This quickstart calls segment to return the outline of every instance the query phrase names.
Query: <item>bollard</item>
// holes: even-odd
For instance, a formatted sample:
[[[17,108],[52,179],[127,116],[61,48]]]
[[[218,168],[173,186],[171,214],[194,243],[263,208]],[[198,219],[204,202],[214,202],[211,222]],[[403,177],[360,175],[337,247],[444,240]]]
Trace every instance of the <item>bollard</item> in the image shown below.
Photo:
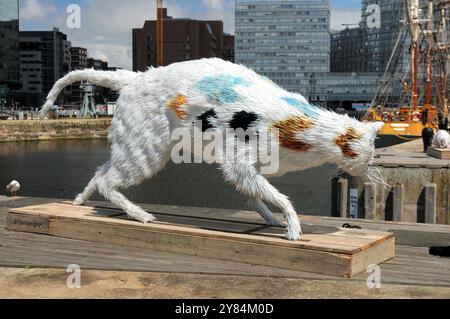
[[[338,201],[339,213],[341,218],[348,218],[347,208],[348,206],[348,180],[346,179],[342,179],[342,178],[338,180]]]
[[[437,191],[437,185],[433,183],[425,185],[425,223],[430,224],[436,224],[437,221],[436,216]]]
[[[364,203],[365,215],[365,219],[371,220],[375,220],[376,212],[376,185],[373,183],[365,183],[364,186]]]
[[[405,191],[404,186],[403,184],[398,184],[393,187],[392,192],[393,190],[393,221],[397,222],[401,222],[403,220],[404,212],[404,195]]]

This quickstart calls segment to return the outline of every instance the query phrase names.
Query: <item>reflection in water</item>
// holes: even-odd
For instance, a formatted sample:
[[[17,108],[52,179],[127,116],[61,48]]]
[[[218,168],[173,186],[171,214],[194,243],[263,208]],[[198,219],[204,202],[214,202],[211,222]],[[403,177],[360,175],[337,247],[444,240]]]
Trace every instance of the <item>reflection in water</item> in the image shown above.
[[[0,190],[15,178],[23,185],[19,195],[73,199],[77,193],[81,192],[92,177],[97,168],[107,160],[109,153],[109,146],[107,140],[75,140],[67,141],[30,142],[12,143],[0,143]],[[225,184],[217,167],[204,164],[188,164],[178,165],[170,164],[159,175],[139,186],[131,188],[125,192],[130,199],[137,202],[181,206],[189,206],[240,209],[248,209],[245,197],[236,192],[232,186]],[[330,200],[331,184],[330,179],[338,172],[334,166],[330,165],[306,171],[287,174],[280,178],[271,179],[272,184],[285,194],[291,198],[298,212],[307,214],[328,215],[330,211]],[[94,199],[103,200],[97,194]]]

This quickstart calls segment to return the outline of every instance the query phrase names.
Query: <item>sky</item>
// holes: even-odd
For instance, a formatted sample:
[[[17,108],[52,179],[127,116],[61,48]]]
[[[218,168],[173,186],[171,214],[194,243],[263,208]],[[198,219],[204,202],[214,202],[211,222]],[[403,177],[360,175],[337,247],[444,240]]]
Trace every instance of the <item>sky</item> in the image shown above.
[[[132,66],[132,42],[131,29],[141,27],[145,20],[155,19],[156,13],[156,0],[150,0],[25,0],[20,0],[20,8],[21,30],[52,30],[54,26],[66,33],[73,46],[87,47],[89,56],[99,59],[107,60],[110,66],[118,66],[130,70]],[[186,18],[210,20],[224,20],[224,31],[234,35],[234,0],[165,0],[164,4],[168,9],[168,14],[176,18]],[[331,0],[332,12],[331,29],[342,29],[342,23],[357,23],[360,19],[360,12],[361,0]],[[81,28],[69,29],[66,22],[69,15],[66,11],[69,4],[77,4],[81,9]]]

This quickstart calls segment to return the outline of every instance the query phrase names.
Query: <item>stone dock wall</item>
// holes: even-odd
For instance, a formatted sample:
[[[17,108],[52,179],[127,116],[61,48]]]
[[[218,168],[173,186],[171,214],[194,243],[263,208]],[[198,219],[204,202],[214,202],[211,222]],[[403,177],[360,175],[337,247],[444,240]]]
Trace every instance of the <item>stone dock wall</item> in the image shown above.
[[[67,139],[101,139],[107,137],[109,127],[111,123],[112,118],[106,118],[102,119],[69,119],[47,120],[4,121],[0,121],[0,142],[36,141],[41,141]]]
[[[354,177],[344,174],[332,180],[332,215],[346,217],[351,216],[371,220],[395,222],[438,224],[450,225],[450,160],[440,160],[423,153],[423,146],[421,140],[415,141],[378,150],[375,158],[368,168],[370,175],[378,176],[377,180],[383,180],[386,185],[380,185],[373,181],[369,181],[366,176]]]

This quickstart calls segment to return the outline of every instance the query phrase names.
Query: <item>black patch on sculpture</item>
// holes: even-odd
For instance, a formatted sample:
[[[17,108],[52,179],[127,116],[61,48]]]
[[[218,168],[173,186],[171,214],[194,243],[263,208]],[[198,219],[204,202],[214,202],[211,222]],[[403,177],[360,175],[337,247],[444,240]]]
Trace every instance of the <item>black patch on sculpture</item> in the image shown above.
[[[252,112],[248,112],[243,111],[236,113],[233,115],[233,119],[229,122],[229,126],[235,130],[240,128],[244,130],[245,131],[250,127],[252,123],[256,122],[258,119],[258,115]]]
[[[202,121],[202,131],[205,132],[210,129],[214,128],[214,126],[210,121],[211,118],[217,118],[217,115],[213,108],[210,110],[197,117],[198,120]]]

